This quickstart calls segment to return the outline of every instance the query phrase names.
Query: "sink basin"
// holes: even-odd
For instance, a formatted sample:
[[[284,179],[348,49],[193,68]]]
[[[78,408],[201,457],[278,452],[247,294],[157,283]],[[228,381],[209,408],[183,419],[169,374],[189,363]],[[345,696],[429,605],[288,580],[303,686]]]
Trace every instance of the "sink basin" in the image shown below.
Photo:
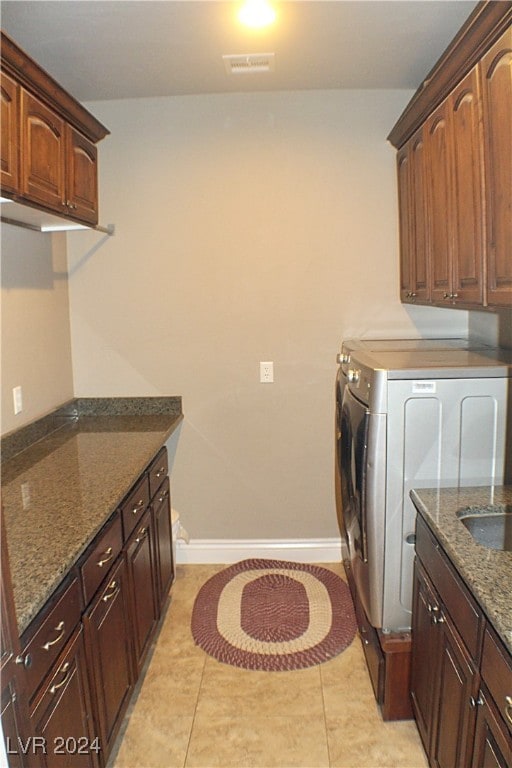
[[[503,506],[491,506],[483,508],[469,508],[461,511],[458,516],[462,523],[478,543],[492,549],[504,551],[512,551],[512,504]]]

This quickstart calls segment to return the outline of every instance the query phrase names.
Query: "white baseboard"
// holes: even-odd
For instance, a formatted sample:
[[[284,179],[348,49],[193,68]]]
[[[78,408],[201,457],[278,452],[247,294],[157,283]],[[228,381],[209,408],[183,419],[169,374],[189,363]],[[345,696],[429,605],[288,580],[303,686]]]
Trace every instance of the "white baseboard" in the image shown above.
[[[176,564],[231,564],[244,559],[255,558],[262,558],[293,561],[304,563],[332,563],[341,562],[341,538],[320,538],[318,539],[300,539],[278,540],[271,539],[253,540],[231,540],[191,539],[188,543],[178,540],[176,546]]]

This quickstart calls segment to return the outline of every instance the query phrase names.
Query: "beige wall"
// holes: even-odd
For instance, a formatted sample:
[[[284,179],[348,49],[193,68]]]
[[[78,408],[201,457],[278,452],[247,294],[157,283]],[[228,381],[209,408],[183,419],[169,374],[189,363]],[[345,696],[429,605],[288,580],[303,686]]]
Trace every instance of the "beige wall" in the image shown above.
[[[115,223],[116,235],[109,239],[92,232],[68,236],[72,340],[75,389],[77,396],[182,394],[185,416],[172,471],[173,503],[193,538],[294,538],[337,535],[333,474],[333,435],[335,360],[342,336],[467,333],[467,312],[403,307],[398,300],[398,258],[394,152],[384,138],[410,96],[410,92],[316,92],[203,96],[88,104],[113,133],[101,145],[101,207],[103,223]],[[275,384],[259,384],[259,364],[263,360],[274,360]]]
[[[5,434],[47,413],[73,396],[73,386],[70,337],[66,250],[66,236],[35,233],[9,225],[2,225],[1,292],[1,316],[2,326],[1,371],[2,395],[1,432]],[[15,386],[22,386],[23,412],[14,416],[12,390]]]

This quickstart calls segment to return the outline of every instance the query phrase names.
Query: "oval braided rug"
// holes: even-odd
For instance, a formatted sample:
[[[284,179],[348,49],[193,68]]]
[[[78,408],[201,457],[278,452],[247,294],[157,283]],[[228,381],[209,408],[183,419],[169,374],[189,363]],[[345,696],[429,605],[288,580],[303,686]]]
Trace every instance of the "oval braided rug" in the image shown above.
[[[284,561],[261,559],[247,559],[228,567],[212,577],[201,588],[194,603],[191,626],[194,641],[207,653],[218,660],[237,667],[256,670],[276,671],[291,670],[313,666],[329,660],[345,649],[353,640],[357,628],[353,606],[348,586],[341,578],[328,569],[313,565]]]

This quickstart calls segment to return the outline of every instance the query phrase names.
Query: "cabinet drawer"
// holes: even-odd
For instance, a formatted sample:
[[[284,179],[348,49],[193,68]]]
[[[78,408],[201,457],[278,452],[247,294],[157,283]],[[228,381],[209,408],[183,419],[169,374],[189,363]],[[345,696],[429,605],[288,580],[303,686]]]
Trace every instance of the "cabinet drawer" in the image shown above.
[[[107,575],[112,565],[117,558],[122,548],[123,542],[121,518],[118,512],[97,539],[80,568],[85,605],[89,603],[96,591]]]
[[[497,706],[499,711],[507,725],[508,729],[512,732],[512,659],[500,641],[488,626],[484,636],[483,653],[481,669],[482,677]]]
[[[150,496],[152,499],[163,482],[168,473],[168,456],[166,447],[164,447],[157,456],[150,466],[149,471],[149,476]]]
[[[123,526],[124,539],[127,540],[149,504],[149,479],[145,474],[126,498],[121,507],[121,511]]]
[[[68,639],[80,620],[82,604],[79,578],[74,578],[45,617],[39,629],[26,646],[23,652],[23,656],[31,655],[31,662],[26,671],[26,676],[29,699],[34,694],[53,663],[64,647]]]
[[[431,579],[446,608],[464,641],[473,659],[478,662],[479,658],[484,619],[482,612],[457,574],[455,570],[448,562],[441,550],[439,545],[423,520],[418,515],[417,519],[416,542],[416,551]]]

